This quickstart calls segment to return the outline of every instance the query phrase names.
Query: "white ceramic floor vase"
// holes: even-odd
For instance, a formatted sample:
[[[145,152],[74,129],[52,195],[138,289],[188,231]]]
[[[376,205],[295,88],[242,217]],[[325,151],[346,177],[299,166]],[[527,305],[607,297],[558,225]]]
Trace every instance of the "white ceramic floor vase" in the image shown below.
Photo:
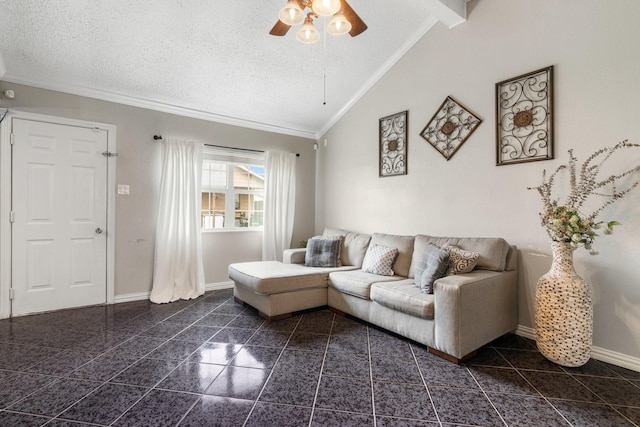
[[[573,263],[573,253],[575,249],[569,243],[552,241],[553,261],[550,271],[541,277],[537,282],[535,318],[537,346],[540,352],[549,360],[560,365],[570,367],[576,367],[584,365],[590,358],[592,347],[593,321],[593,309],[591,288],[575,271]]]

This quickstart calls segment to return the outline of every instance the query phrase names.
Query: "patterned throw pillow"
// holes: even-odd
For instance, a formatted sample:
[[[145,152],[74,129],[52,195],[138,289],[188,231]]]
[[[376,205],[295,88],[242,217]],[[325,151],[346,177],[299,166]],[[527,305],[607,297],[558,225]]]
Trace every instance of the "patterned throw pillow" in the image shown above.
[[[338,252],[337,267],[341,267],[343,265],[342,262],[342,250],[344,246],[344,244],[345,236],[341,235],[322,235],[318,236],[315,236],[311,238],[314,239],[339,240],[340,242],[340,246],[339,244]]]
[[[342,239],[337,237],[328,238],[328,237],[319,238],[315,237],[308,241],[305,257],[305,266],[310,267],[337,267],[338,264]]]
[[[433,283],[438,279],[445,276],[449,265],[449,252],[431,243],[429,243],[423,252],[416,267],[415,276],[415,284],[420,288],[423,293],[432,294],[433,292]]]
[[[398,249],[375,244],[371,244],[366,253],[362,265],[362,271],[369,273],[386,276],[393,276],[394,272],[392,268],[393,264],[398,253]]]
[[[465,250],[456,246],[447,246],[443,248],[449,252],[449,262],[447,274],[448,275],[462,274],[471,272],[475,267],[479,258],[480,254],[476,252]]]

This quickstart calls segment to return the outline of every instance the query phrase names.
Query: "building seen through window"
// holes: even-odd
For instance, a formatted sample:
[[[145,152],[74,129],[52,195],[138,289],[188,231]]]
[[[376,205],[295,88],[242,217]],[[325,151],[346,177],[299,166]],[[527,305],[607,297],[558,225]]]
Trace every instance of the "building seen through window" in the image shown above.
[[[202,206],[201,225],[202,229],[221,229],[258,228],[263,226],[264,200],[264,166],[260,165],[241,164],[205,159],[203,163],[202,184]]]

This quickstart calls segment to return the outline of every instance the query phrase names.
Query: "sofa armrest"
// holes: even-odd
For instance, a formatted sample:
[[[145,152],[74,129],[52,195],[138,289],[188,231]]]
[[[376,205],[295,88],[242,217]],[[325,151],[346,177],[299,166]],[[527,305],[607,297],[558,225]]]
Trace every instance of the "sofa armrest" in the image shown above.
[[[283,251],[283,263],[290,264],[304,264],[306,252],[306,248],[295,248],[291,249],[287,249]]]
[[[494,272],[477,270],[471,273],[444,277],[434,282],[434,308],[436,349],[460,359],[484,345],[512,330],[516,329],[518,320],[517,305],[517,271]]]

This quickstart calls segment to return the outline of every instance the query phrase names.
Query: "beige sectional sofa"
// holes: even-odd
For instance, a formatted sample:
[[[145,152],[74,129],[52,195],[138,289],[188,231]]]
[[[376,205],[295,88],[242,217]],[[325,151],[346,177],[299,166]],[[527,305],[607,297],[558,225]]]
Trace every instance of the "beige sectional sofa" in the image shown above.
[[[283,262],[272,261],[240,263],[229,265],[229,276],[234,282],[234,294],[237,300],[255,307],[263,317],[271,320],[289,316],[293,312],[317,307],[328,306],[335,311],[346,313],[425,345],[433,352],[454,362],[458,362],[474,355],[476,349],[517,327],[517,249],[500,238],[453,238],[422,235],[402,236],[377,233],[367,235],[338,229],[326,228],[323,236],[344,236],[340,257],[342,267],[304,267],[305,249],[285,250]],[[453,245],[479,254],[475,269],[469,273],[446,276],[434,281],[432,294],[423,293],[416,283],[415,274],[420,256],[430,242],[438,246]],[[360,268],[368,248],[372,244],[398,248],[398,253],[393,264],[393,276],[383,276],[365,272]]]

